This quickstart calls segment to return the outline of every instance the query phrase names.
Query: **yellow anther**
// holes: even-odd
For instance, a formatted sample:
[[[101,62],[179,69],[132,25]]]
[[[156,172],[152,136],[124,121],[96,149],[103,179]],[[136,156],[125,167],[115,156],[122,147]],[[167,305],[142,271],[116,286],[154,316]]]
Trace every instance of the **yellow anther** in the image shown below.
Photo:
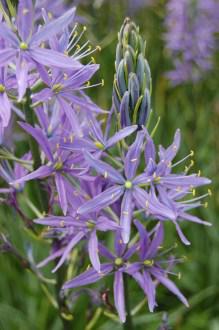
[[[96,61],[94,57],[91,57],[91,62],[94,64],[96,64]]]
[[[180,272],[179,272],[177,276],[179,280],[180,280],[182,276]]]
[[[123,263],[123,259],[119,257],[117,258],[116,258],[114,262],[116,266],[121,266]]]
[[[90,81],[87,81],[86,86],[89,87],[90,85]]]
[[[191,160],[190,165],[190,167],[194,166],[194,160]]]
[[[48,12],[48,18],[51,20],[53,18],[53,14],[50,12]]]
[[[192,191],[192,195],[195,196],[196,194],[196,190],[194,188]]]
[[[208,192],[209,196],[212,196],[212,192],[211,189],[208,189]]]
[[[104,148],[104,145],[100,142],[99,141],[95,141],[94,143],[97,148],[101,150],[105,149]]]
[[[103,78],[101,81],[101,86],[103,87],[105,83]]]
[[[197,174],[198,177],[202,176],[201,175],[201,171],[199,170]]]
[[[0,84],[0,93],[4,93],[5,91],[5,86],[2,84]]]
[[[85,26],[83,26],[83,30],[86,31],[87,29],[87,27]]]
[[[206,202],[203,204],[204,208],[208,208],[208,202]]]
[[[192,149],[190,152],[190,156],[193,157],[194,155],[194,151]]]
[[[100,45],[96,46],[96,49],[99,51],[101,51],[101,47],[99,46]]]
[[[76,46],[77,51],[78,50],[82,47],[78,44]]]

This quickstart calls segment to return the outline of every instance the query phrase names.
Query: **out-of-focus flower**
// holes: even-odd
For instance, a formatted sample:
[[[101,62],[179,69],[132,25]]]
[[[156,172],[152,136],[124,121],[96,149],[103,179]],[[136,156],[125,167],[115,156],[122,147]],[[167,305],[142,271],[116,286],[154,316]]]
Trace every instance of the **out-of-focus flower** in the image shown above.
[[[113,98],[113,106],[118,114],[118,118],[122,127],[128,126],[132,124],[145,125],[150,111],[151,74],[150,73],[150,69],[147,61],[145,58],[145,51],[146,43],[139,34],[139,28],[128,18],[126,18],[119,34],[116,52],[116,60],[115,64],[116,68],[116,72],[114,81]]]
[[[167,31],[165,35],[166,46],[172,58],[174,69],[168,72],[167,75],[175,85],[183,82],[192,81],[196,81],[202,77],[203,73],[213,68],[213,57],[216,45],[215,33],[219,31],[219,3],[215,0],[180,0],[169,0],[167,6],[166,27]]]

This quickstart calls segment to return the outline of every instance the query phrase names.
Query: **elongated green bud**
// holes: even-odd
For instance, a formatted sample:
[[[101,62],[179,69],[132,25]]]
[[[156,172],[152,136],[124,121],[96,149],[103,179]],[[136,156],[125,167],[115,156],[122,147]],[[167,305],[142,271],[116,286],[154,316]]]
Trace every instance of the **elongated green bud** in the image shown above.
[[[118,35],[118,42],[116,50],[116,54],[115,67],[116,71],[114,80],[113,93],[113,104],[117,113],[120,113],[121,126],[124,127],[134,124],[145,125],[150,111],[151,77],[150,68],[145,56],[146,43],[139,34],[139,29],[135,24],[135,23],[128,18],[126,18]]]

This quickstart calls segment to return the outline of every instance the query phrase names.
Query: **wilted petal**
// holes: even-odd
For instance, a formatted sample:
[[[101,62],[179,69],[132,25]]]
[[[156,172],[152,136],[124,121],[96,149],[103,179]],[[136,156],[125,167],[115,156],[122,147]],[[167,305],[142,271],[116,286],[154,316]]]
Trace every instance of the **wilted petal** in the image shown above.
[[[101,193],[92,199],[84,203],[77,211],[78,214],[84,214],[92,212],[97,211],[106,207],[118,200],[120,198],[124,191],[124,187],[118,186],[114,186],[110,188]]]
[[[101,272],[97,272],[96,270],[92,268],[88,270],[77,276],[71,280],[65,283],[62,288],[65,290],[66,289],[68,289],[86,285],[94,283],[101,279],[105,276],[109,274],[113,269],[113,265],[108,263],[106,263],[101,265]]]
[[[105,144],[105,148],[109,148],[114,145],[121,140],[132,134],[132,133],[136,131],[137,127],[137,125],[133,125],[133,126],[126,127],[120,130],[119,132],[115,133],[112,137],[108,139],[107,143]]]
[[[64,250],[61,258],[56,266],[52,271],[53,273],[57,271],[60,268],[67,258],[69,254],[75,245],[84,237],[84,233],[83,232],[79,232],[72,238]]]
[[[56,170],[55,177],[56,187],[57,189],[60,205],[64,214],[65,215],[66,215],[68,207],[68,203],[66,193],[66,191],[64,179],[61,173],[58,173]]]
[[[125,160],[125,174],[127,179],[130,180],[135,176],[140,160],[141,154],[141,150],[143,143],[145,135],[144,131],[139,131],[137,134],[135,142],[131,145],[126,155]]]
[[[100,262],[98,254],[98,241],[97,237],[96,232],[94,229],[90,234],[88,241],[88,247],[89,257],[92,264],[92,265],[97,272],[100,272]]]
[[[116,271],[114,277],[114,298],[115,306],[117,310],[120,320],[124,323],[126,319],[125,302],[124,290],[123,273],[120,271]]]
[[[105,178],[107,178],[111,179],[114,183],[123,184],[125,183],[125,181],[121,174],[111,166],[108,164],[102,161],[97,159],[90,154],[89,152],[85,151],[84,153],[86,162],[87,162],[89,166],[93,167],[97,172],[98,174],[102,174]]]

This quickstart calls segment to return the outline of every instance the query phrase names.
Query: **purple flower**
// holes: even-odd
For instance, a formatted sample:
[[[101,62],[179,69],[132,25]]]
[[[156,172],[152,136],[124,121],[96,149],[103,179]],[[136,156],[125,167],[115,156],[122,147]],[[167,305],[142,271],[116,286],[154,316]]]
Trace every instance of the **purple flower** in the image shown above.
[[[140,237],[140,241],[130,247],[123,243],[119,233],[117,232],[115,239],[115,255],[111,252],[103,245],[99,243],[99,250],[101,255],[110,261],[101,265],[101,271],[99,274],[93,267],[64,284],[63,288],[64,290],[97,282],[105,276],[112,274],[114,274],[114,302],[121,321],[125,323],[126,317],[123,275],[125,273],[130,275],[137,282],[144,292],[148,299],[149,310],[152,312],[157,304],[155,299],[156,287],[154,279],[162,284],[172,292],[188,307],[187,301],[172,281],[167,278],[169,272],[168,269],[163,269],[161,264],[166,263],[167,266],[174,262],[170,260],[157,260],[159,257],[158,249],[163,241],[163,228],[162,223],[155,227],[153,238],[153,240],[142,225],[137,220],[135,223],[139,231]],[[131,262],[131,258],[138,252],[139,261]]]
[[[109,188],[98,195],[91,200],[88,201],[77,210],[78,214],[85,214],[88,212],[93,212],[104,208],[116,202],[122,196],[121,206],[120,223],[122,230],[122,238],[125,244],[129,241],[131,226],[132,215],[134,207],[134,202],[139,203],[140,200],[141,207],[146,208],[154,216],[161,216],[171,218],[174,216],[173,212],[158,202],[155,204],[149,194],[138,186],[140,184],[148,184],[148,176],[135,175],[140,162],[141,150],[145,135],[144,131],[139,131],[135,141],[130,147],[126,155],[124,162],[124,175],[123,175],[108,164],[95,158],[87,152],[85,152],[85,159],[87,163],[97,171],[97,173],[102,175],[113,184]]]
[[[47,165],[43,165],[36,170],[30,173],[19,179],[15,180],[12,184],[17,184],[25,182],[31,180],[39,178],[44,178],[50,176],[54,176],[57,190],[61,207],[64,214],[68,213],[67,212],[68,206],[65,184],[66,186],[66,178],[62,175],[66,173],[70,173],[73,175],[78,175],[87,170],[83,168],[74,168],[74,156],[67,155],[58,148],[53,156],[53,151],[51,146],[49,142],[40,129],[36,127],[34,128],[30,125],[26,123],[20,123],[20,126],[28,132],[28,134],[32,135],[36,140],[42,149],[46,157],[49,161]]]
[[[94,269],[98,272],[100,272],[100,262],[98,254],[98,243],[97,232],[99,231],[103,232],[114,231],[120,228],[119,227],[118,224],[104,216],[93,216],[92,214],[88,214],[82,218],[75,214],[74,214],[63,217],[59,216],[51,216],[41,219],[35,220],[35,223],[46,225],[53,228],[55,233],[60,232],[61,236],[65,235],[65,241],[67,241],[65,248],[61,248],[62,252],[62,256],[53,271],[54,272],[62,265],[67,258],[71,251],[82,239],[86,238],[88,245],[88,251],[90,260]],[[44,261],[40,263],[44,265]],[[54,254],[57,255],[58,251]],[[53,257],[50,255],[50,259]]]
[[[185,0],[180,1],[176,0],[169,0],[167,7],[167,12],[166,23],[167,33],[165,34],[166,46],[172,56],[173,60],[174,69],[168,72],[168,76],[174,84],[177,84],[188,81],[196,81],[201,78],[203,72],[210,70],[213,66],[213,56],[216,45],[215,38],[215,33],[219,31],[218,21],[219,17],[219,3],[215,0],[201,0],[197,1]]]
[[[61,53],[54,50],[41,47],[42,43],[48,40],[55,35],[63,31],[73,20],[75,13],[75,8],[71,9],[60,17],[44,25],[39,29],[35,30],[33,22],[34,22],[34,10],[32,0],[20,0],[19,3],[17,16],[14,25],[9,25],[4,22],[0,22],[0,36],[6,41],[6,46],[0,50],[0,56],[1,66],[4,66],[8,63],[15,60],[16,64],[16,72],[18,87],[18,99],[21,100],[27,87],[28,77],[28,72],[32,64],[41,72],[44,69],[39,69],[43,66],[49,66],[61,68],[75,69],[81,66],[79,62]]]

